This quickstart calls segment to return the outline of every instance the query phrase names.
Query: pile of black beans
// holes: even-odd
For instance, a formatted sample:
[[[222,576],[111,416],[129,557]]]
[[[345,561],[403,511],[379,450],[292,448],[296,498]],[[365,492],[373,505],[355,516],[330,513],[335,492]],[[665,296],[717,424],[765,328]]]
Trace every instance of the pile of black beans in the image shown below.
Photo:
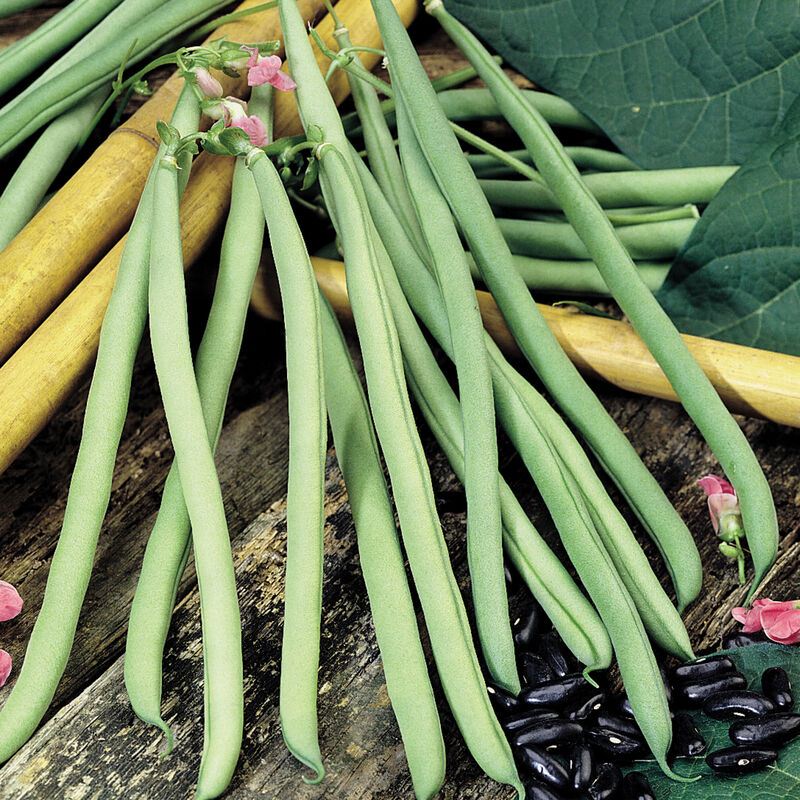
[[[634,770],[623,775],[621,767],[651,755],[625,695],[613,694],[607,687],[607,676],[599,678],[600,688],[593,687],[581,674],[579,665],[552,628],[542,609],[534,602],[514,621],[513,628],[523,689],[517,697],[497,686],[489,686],[490,697],[514,753],[527,790],[527,800],[556,800],[588,796],[592,800],[656,800],[645,774]],[[788,676],[780,667],[767,668],[762,677],[762,693],[746,690],[747,682],[727,656],[712,656],[661,672],[673,711],[673,734],[672,757],[697,757],[706,753],[706,745],[691,716],[680,709],[702,709],[709,717],[733,721],[729,731],[733,746],[707,754],[707,764],[719,774],[740,775],[766,767],[777,758],[777,748],[800,733],[800,714],[792,713],[793,699]],[[740,634],[723,642],[723,649],[764,641],[764,636],[747,637]]]

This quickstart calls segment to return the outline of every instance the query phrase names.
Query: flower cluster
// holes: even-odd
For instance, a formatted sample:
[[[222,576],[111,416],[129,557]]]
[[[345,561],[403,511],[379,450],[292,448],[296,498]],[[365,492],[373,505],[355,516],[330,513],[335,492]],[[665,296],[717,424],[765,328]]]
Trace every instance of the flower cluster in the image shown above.
[[[5,621],[14,618],[20,613],[23,603],[22,599],[16,589],[10,583],[0,580],[0,621]],[[0,649],[0,687],[5,683],[11,671],[12,663],[10,655],[4,650]]]
[[[748,609],[741,607],[734,608],[731,613],[737,621],[743,623],[743,633],[750,633],[763,630],[767,637],[773,641],[787,645],[796,643],[800,641],[800,601],[787,601],[779,602],[764,598],[754,601],[752,609]]]
[[[207,98],[203,103],[203,112],[214,119],[224,119],[225,127],[238,127],[248,134],[252,145],[259,148],[269,143],[268,135],[263,121],[256,115],[248,115],[247,102],[233,96],[223,97],[223,88],[219,81],[206,69],[200,66],[192,68],[198,87]],[[248,70],[248,85],[252,87],[268,84],[282,91],[290,91],[296,88],[294,81],[285,73],[280,70],[282,60],[276,55],[263,56],[259,54],[258,48],[242,45],[241,49],[249,54],[247,61],[243,55],[240,63],[230,63],[236,68]]]

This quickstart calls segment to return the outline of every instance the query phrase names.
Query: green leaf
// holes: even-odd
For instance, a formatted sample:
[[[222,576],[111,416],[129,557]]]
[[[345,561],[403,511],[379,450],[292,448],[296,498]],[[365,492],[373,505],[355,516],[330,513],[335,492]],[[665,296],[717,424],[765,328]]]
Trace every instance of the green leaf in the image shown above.
[[[714,774],[706,764],[705,756],[694,759],[676,759],[674,766],[679,774],[688,776],[703,775],[702,779],[693,783],[677,783],[666,777],[654,761],[636,762],[632,768],[646,773],[658,800],[793,800],[800,796],[800,741],[796,740],[780,751],[775,765],[763,771],[740,777],[724,777]],[[748,688],[761,692],[760,675],[770,666],[782,666],[786,671],[794,687],[800,686],[800,657],[796,647],[765,643],[724,652],[733,659],[737,667],[748,679]],[[729,722],[713,720],[698,711],[690,713],[707,743],[709,752],[733,745],[728,736]]]
[[[657,168],[741,163],[754,147],[773,134],[789,106],[800,93],[800,2],[791,0],[565,0],[446,0],[445,6],[517,69],[542,86],[565,98],[604,129],[621,150],[643,167]]]
[[[173,147],[177,145],[180,140],[180,134],[178,130],[162,120],[158,120],[156,123],[156,128],[160,138],[167,147]]]
[[[792,106],[778,132],[754,151],[741,168],[723,187],[709,205],[673,264],[663,285],[656,296],[679,329],[683,332],[800,356],[800,181],[800,104],[799,100]]]

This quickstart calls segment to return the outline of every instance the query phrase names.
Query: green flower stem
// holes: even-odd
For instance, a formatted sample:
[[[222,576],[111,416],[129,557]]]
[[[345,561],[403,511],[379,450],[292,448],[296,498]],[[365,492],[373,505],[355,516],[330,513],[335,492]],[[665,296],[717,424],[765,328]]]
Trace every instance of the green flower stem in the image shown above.
[[[586,261],[544,259],[513,255],[512,260],[516,270],[530,290],[551,293],[584,294],[608,296],[610,292],[593,261]],[[636,267],[642,279],[652,292],[657,291],[663,283],[670,268],[670,262],[655,262],[637,261]],[[471,273],[475,280],[482,280],[480,272],[472,256],[468,255]]]
[[[405,177],[430,255],[430,264],[444,303],[456,368],[463,423],[462,444],[464,463],[463,477],[467,501],[467,547],[477,628],[484,658],[493,680],[514,694],[519,694],[520,688],[510,624],[501,624],[509,617],[502,551],[502,530],[495,415],[489,361],[484,342],[484,330],[474,287],[459,236],[446,203],[435,182],[408,122],[402,101],[398,97],[397,114],[399,142]]]
[[[642,205],[679,205],[689,203],[708,203],[738,168],[734,166],[717,166],[641,171],[594,173],[583,176],[583,182],[602,207],[617,208]],[[552,187],[548,188],[534,182],[511,180],[481,179],[479,183],[489,202],[497,206],[551,210],[561,210],[562,206]],[[542,172],[542,167],[537,159],[538,168]],[[530,107],[525,105],[526,114]]]
[[[0,51],[0,96],[65,47],[77,39],[120,4],[120,0],[71,0],[73,1],[27,36],[17,42],[10,48]]]
[[[186,0],[168,0],[138,22],[134,29],[118,28],[116,38],[88,55],[70,68],[59,73],[28,93],[24,102],[19,101],[0,110],[0,157],[9,152],[43,125],[90,93],[107,83],[117,74],[121,59],[128,50],[132,41],[136,40],[129,63],[133,64],[150,52],[226,4],[230,0],[195,0],[188,10]]]
[[[702,581],[701,564],[692,537],[653,477],[644,466],[632,447],[562,350],[516,271],[506,244],[496,225],[490,208],[446,120],[437,107],[421,64],[394,10],[387,7],[381,14],[379,20],[390,61],[394,62],[395,88],[403,97],[410,112],[416,135],[487,283],[523,351],[557,401],[585,437],[605,468],[617,483],[651,535],[661,544],[662,551],[670,552],[680,609],[696,596]],[[382,9],[385,3],[381,0],[373,6]]]
[[[149,286],[150,337],[156,371],[191,527],[201,610],[203,635],[205,718],[203,751],[195,800],[218,797],[227,787],[238,760],[243,730],[243,672],[241,642],[241,625],[232,557],[223,502],[194,371],[189,340],[178,207],[178,164],[170,156],[161,159],[154,181]]]
[[[322,297],[323,355],[328,410],[337,458],[342,471],[355,524],[360,560],[385,676],[387,690],[400,730],[416,796],[420,800],[429,800],[440,790],[445,777],[445,750],[436,704],[420,639],[416,616],[394,518],[368,405],[334,314]]]
[[[602,211],[587,177],[584,183],[547,123],[528,105],[520,101],[517,88],[494,63],[480,44],[466,29],[446,12],[437,0],[432,12],[487,82],[504,114],[529,150],[567,217],[583,240],[615,298],[659,364],[687,410],[720,462],[738,495],[753,560],[755,576],[749,597],[753,594],[776,557],[779,538],[776,513],[768,483],[743,433],[692,356],[669,318],[639,278],[629,256]],[[685,202],[680,199],[659,202]],[[661,171],[662,178],[669,172],[683,171]]]
[[[512,253],[538,258],[557,259],[590,259],[589,252],[571,224],[565,223],[498,218],[497,223]],[[648,260],[673,260],[695,227],[696,219],[679,219],[660,222],[649,222],[621,227],[617,231],[618,237],[633,259]]]
[[[0,196],[0,252],[7,245],[35,214],[53,182],[74,150],[85,129],[104,100],[108,92],[107,88],[101,88],[52,121],[23,159]]]
[[[126,415],[133,365],[147,317],[147,272],[150,245],[153,169],[129,232],[118,270],[116,281],[102,327],[96,364],[87,402],[82,437],[70,486],[62,529],[52,562],[41,609],[31,635],[21,672],[0,713],[0,762],[5,761],[26,742],[47,710],[67,663],[92,567],[97,541],[110,497],[114,463]],[[196,130],[201,112],[193,91],[182,91],[171,122],[181,131]],[[188,161],[183,170],[188,175]]]

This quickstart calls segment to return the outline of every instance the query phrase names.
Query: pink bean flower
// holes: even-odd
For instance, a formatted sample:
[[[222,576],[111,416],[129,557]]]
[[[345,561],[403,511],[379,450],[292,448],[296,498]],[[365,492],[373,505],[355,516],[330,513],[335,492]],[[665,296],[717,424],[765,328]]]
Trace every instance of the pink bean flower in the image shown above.
[[[223,93],[223,88],[219,81],[206,69],[202,67],[195,67],[191,69],[197,80],[197,84],[201,90],[208,98],[217,99],[222,97]]]
[[[726,480],[713,475],[707,475],[697,481],[708,497],[708,508],[714,531],[727,539],[726,534],[735,533],[741,536],[743,533],[739,503],[733,486]]]
[[[269,138],[263,121],[256,115],[240,117],[230,123],[230,127],[239,127],[247,133],[253,146],[260,147],[269,143]]]
[[[282,91],[290,91],[296,88],[295,82],[285,73],[280,71],[281,59],[276,55],[266,56],[259,55],[257,48],[253,48],[243,45],[242,49],[251,53],[246,65],[248,69],[248,85],[252,87],[268,83]]]
[[[773,641],[787,645],[796,643],[800,641],[800,601],[775,601],[765,598],[754,601],[752,609],[748,609],[741,607],[734,608],[731,613],[737,621],[743,623],[743,633],[750,633],[763,630],[767,637]]]
[[[10,583],[0,580],[0,622],[14,618],[20,613],[23,603],[22,599],[16,589]]]
[[[203,102],[203,113],[214,119],[224,119],[226,127],[239,127],[247,133],[253,146],[260,147],[269,143],[269,139],[264,122],[256,115],[249,116],[247,112],[247,103],[239,98],[229,96],[222,99]]]
[[[12,667],[12,661],[10,655],[4,650],[0,649],[0,688],[4,685],[10,674]]]

